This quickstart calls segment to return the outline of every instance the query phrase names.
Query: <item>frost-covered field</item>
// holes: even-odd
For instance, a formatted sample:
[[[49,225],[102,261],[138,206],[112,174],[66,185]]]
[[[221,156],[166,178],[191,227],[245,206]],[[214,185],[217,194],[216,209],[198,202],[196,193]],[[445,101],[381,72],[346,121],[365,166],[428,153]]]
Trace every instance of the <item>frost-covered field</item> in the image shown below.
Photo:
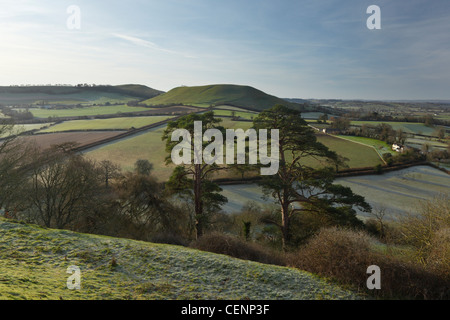
[[[145,242],[76,233],[68,231],[47,229],[29,225],[14,223],[0,218],[0,299],[52,299],[79,299],[88,300],[111,299],[175,299],[192,300],[215,299],[290,300],[313,299],[357,299],[362,297],[351,291],[345,290],[309,273],[294,269],[235,259],[228,256],[209,253],[178,246],[155,244]],[[67,268],[73,265],[80,268],[81,290],[68,290],[67,285]],[[117,264],[112,264],[113,256]]]
[[[450,193],[450,175],[429,166],[417,166],[409,168],[379,175],[360,176],[336,179],[336,182],[342,185],[350,187],[355,192],[365,197],[368,202],[376,209],[386,208],[389,216],[399,214],[406,211],[415,212],[420,201],[423,200],[431,200],[440,193]]]
[[[408,211],[415,211],[419,201],[432,199],[440,193],[450,193],[450,175],[428,166],[418,166],[379,175],[372,175],[341,178],[336,179],[336,183],[350,187],[356,193],[364,196],[374,209],[386,208],[389,217]],[[224,210],[227,212],[239,211],[246,202],[251,201],[263,204],[272,203],[272,201],[261,199],[262,191],[256,184],[249,184],[247,185],[234,185],[222,186],[224,195],[228,197],[229,203],[224,206]],[[368,216],[364,213],[361,213],[362,216]]]

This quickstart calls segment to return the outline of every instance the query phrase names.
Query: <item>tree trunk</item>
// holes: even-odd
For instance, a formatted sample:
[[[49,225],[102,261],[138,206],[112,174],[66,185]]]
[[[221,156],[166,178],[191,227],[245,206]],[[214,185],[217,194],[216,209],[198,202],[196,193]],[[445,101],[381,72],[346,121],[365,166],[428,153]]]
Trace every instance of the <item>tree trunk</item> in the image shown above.
[[[289,203],[283,201],[282,206],[282,213],[281,211],[282,217],[281,229],[282,235],[282,247],[283,251],[286,251],[290,239],[289,234],[290,233],[289,229],[290,225],[289,208]]]
[[[196,237],[197,239],[203,235],[203,213],[202,192],[202,188],[201,169],[201,165],[195,165],[194,182],[194,197],[195,213],[196,233]]]

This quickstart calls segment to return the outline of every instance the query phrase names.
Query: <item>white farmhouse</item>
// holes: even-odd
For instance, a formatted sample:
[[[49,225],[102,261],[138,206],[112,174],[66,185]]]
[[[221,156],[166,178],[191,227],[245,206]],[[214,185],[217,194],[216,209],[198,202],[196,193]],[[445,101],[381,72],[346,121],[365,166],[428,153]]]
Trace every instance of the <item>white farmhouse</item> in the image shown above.
[[[401,152],[400,153],[404,151],[404,146],[400,144],[396,143],[395,142],[392,146],[392,149],[397,152]]]

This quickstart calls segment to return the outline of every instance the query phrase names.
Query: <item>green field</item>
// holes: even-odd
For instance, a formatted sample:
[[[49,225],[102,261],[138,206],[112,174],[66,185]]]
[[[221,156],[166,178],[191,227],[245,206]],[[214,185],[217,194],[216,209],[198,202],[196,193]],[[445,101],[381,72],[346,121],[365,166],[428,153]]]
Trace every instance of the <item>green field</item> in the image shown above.
[[[248,130],[249,129],[253,126],[253,123],[248,121],[234,121],[229,118],[221,118],[222,120],[223,121],[219,124],[224,127],[224,128],[237,130],[238,129]]]
[[[0,93],[0,102],[6,104],[14,105],[25,104],[32,104],[39,105],[43,102],[51,104],[74,105],[79,104],[86,105],[112,103],[126,103],[133,100],[137,100],[136,97],[114,93],[109,93],[94,91],[75,93],[64,94],[28,93]]]
[[[117,129],[128,130],[131,128],[138,128],[149,125],[168,119],[172,118],[172,116],[148,116],[144,117],[123,117],[104,119],[83,120],[79,120],[67,121],[61,123],[50,127],[40,131],[40,133],[57,132],[72,131],[81,130],[79,131],[88,130],[102,130]]]
[[[228,110],[236,111],[249,112],[249,111],[243,108],[238,107],[234,106],[224,105],[217,105],[213,108],[215,109],[219,109]]]
[[[353,136],[341,135],[340,134],[340,138],[359,143],[361,143],[368,146],[374,147],[380,155],[381,156],[385,153],[397,154],[397,152],[393,151],[391,146],[385,142],[380,140],[370,138]]]
[[[169,178],[173,170],[174,166],[165,166],[165,158],[167,155],[165,151],[165,144],[161,139],[165,127],[160,127],[145,133],[141,134],[109,144],[99,147],[92,151],[88,151],[86,154],[87,157],[100,161],[105,160],[110,160],[119,165],[125,171],[132,171],[134,168],[134,163],[139,159],[148,159],[154,166],[153,173],[159,180],[164,181]]]
[[[16,223],[0,218],[0,300],[158,300],[162,299],[201,300],[219,299],[234,300],[296,300],[335,299],[347,300],[364,298],[351,291],[345,290],[310,273],[290,268],[262,264],[178,246],[164,245],[132,240],[76,233],[64,230],[49,229],[31,225]],[[67,288],[68,277],[72,274],[67,272],[68,266],[77,266],[80,270],[80,290],[71,290]],[[117,265],[110,264],[114,256]]]
[[[226,110],[213,110],[214,114],[216,117],[225,116],[232,117],[234,113],[235,118],[236,117],[239,117],[244,119],[251,120],[257,116],[257,113],[247,112],[238,111]]]
[[[135,136],[113,143],[100,147],[86,153],[87,157],[95,159],[99,161],[106,160],[111,160],[118,164],[125,171],[130,171],[134,169],[134,163],[139,159],[148,159],[154,166],[153,173],[160,181],[164,181],[168,179],[172,173],[174,166],[172,165],[165,166],[165,159],[168,154],[165,150],[165,142],[161,140],[162,135],[165,128],[164,126],[139,135]],[[251,122],[232,121],[228,118],[224,118],[221,124],[226,128],[233,129],[241,128],[246,130],[252,126]]]
[[[112,106],[97,106],[87,107],[68,109],[54,109],[32,108],[28,110],[37,118],[60,117],[74,117],[87,116],[104,115],[121,113],[136,112],[142,111],[153,110],[154,109],[142,107],[132,107],[124,105],[116,105]]]
[[[19,124],[14,126],[12,130],[12,131],[4,132],[0,135],[0,139],[1,138],[14,134],[18,134],[29,131],[36,130],[47,127],[53,124],[54,123],[42,123],[38,124]],[[2,126],[0,124],[0,131]]]
[[[384,123],[388,124],[395,130],[401,129],[406,133],[416,134],[431,135],[436,131],[436,128],[431,127],[427,126],[422,123],[399,122],[393,122],[371,121],[351,121],[351,124],[361,126],[365,124],[367,125],[371,125],[375,126]]]
[[[99,161],[106,160],[112,160],[122,167],[123,171],[128,171],[133,170],[135,161],[139,159],[148,159],[154,166],[154,174],[159,180],[164,181],[170,177],[173,169],[172,165],[166,166],[164,162],[165,158],[168,154],[165,150],[165,143],[160,139],[165,128],[161,127],[120,141],[102,146],[86,153],[88,157],[95,159]],[[365,167],[373,167],[382,162],[377,153],[373,148],[328,135],[318,134],[318,140],[342,156],[350,159],[347,163],[350,168]],[[240,129],[247,130],[252,126],[252,122],[242,121],[233,121],[229,118],[223,118],[221,125],[229,129]],[[321,165],[314,159],[306,159],[305,163],[314,166]],[[222,178],[235,173],[222,173],[216,177]]]
[[[349,159],[348,164],[349,168],[372,167],[376,166],[378,164],[382,164],[382,160],[380,158],[378,154],[374,149],[369,146],[367,146],[347,140],[341,139],[337,137],[329,135],[322,134],[318,134],[318,141],[322,143],[326,146],[331,150],[336,152],[337,154]]]
[[[307,119],[312,119],[316,120],[325,113],[321,112],[302,112],[301,114],[302,118]],[[334,116],[333,115],[328,114],[329,119],[330,118]]]

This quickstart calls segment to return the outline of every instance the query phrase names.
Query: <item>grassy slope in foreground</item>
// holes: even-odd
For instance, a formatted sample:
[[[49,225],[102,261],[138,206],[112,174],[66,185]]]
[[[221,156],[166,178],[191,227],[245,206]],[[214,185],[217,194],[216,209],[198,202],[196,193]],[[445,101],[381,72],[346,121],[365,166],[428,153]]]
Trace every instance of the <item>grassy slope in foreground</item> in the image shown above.
[[[230,104],[259,110],[263,110],[272,107],[277,104],[283,104],[289,106],[300,106],[295,104],[265,93],[252,87],[235,85],[206,85],[208,86],[186,87],[178,87],[171,90],[154,98],[144,101],[144,103],[150,106],[155,105],[180,104],[193,105]]]
[[[0,217],[0,299],[87,299],[91,300],[110,299],[183,299],[284,299],[288,300],[301,299],[355,299],[360,298],[356,294],[332,285],[309,273],[293,269],[240,260],[229,257],[177,246],[155,244],[125,239],[76,233],[64,230],[45,229],[37,226],[14,223]],[[75,265],[81,269],[81,290],[67,290],[67,267]],[[112,256],[117,260],[117,266],[111,266]]]

